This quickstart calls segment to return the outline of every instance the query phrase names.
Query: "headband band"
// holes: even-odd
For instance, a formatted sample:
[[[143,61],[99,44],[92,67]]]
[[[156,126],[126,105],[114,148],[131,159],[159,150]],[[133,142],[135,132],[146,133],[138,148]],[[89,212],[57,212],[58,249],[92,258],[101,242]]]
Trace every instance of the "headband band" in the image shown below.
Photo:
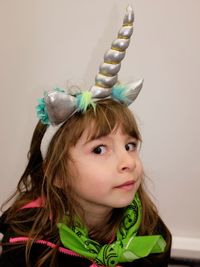
[[[131,6],[128,6],[124,18],[122,27],[118,33],[117,39],[113,41],[110,49],[104,54],[104,61],[99,68],[99,72],[96,76],[95,81],[95,85],[92,86],[90,90],[86,91],[78,90],[69,90],[65,92],[64,90],[57,88],[45,93],[43,98],[39,99],[39,104],[36,108],[38,116],[42,123],[49,125],[43,137],[41,144],[41,151],[43,159],[45,159],[49,144],[55,134],[61,125],[69,119],[75,112],[85,112],[90,105],[95,109],[96,102],[97,102],[103,99],[110,98],[121,103],[128,106],[136,99],[143,85],[143,80],[140,80],[133,83],[125,84],[118,83],[118,73],[120,69],[122,60],[125,56],[125,52],[129,45],[131,36],[133,32],[133,28],[134,14]]]

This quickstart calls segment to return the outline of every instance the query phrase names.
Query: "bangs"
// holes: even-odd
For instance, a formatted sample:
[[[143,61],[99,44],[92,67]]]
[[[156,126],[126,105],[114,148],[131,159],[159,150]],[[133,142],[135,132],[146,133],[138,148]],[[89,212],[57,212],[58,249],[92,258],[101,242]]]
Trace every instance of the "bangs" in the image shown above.
[[[129,135],[135,138],[141,142],[141,136],[135,119],[131,111],[127,107],[122,104],[117,102],[109,99],[102,101],[102,100],[96,103],[96,109],[90,108],[84,113],[78,113],[73,116],[71,120],[69,120],[68,129],[72,134],[73,138],[70,140],[72,141],[71,145],[75,145],[85,130],[87,130],[87,140],[90,141],[107,135],[116,130],[120,126],[125,134]]]

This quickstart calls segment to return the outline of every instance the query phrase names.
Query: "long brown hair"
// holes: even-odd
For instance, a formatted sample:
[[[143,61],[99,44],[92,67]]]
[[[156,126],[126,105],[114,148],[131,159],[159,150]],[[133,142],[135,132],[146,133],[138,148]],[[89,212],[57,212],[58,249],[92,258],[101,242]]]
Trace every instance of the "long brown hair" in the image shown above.
[[[141,136],[135,119],[132,113],[128,108],[121,104],[112,100],[108,99],[103,101],[99,101],[96,106],[96,109],[90,108],[84,113],[76,113],[65,123],[61,126],[52,139],[47,152],[46,158],[43,160],[40,150],[41,141],[46,130],[46,126],[39,122],[34,131],[28,156],[28,164],[18,184],[16,192],[12,197],[15,201],[8,210],[6,216],[6,223],[10,224],[13,230],[19,235],[27,236],[31,238],[26,247],[26,257],[28,262],[28,256],[33,242],[38,239],[44,238],[44,232],[46,236],[54,236],[58,245],[60,241],[58,236],[56,224],[62,220],[63,216],[67,213],[70,219],[69,223],[72,225],[77,214],[78,215],[84,217],[83,211],[77,201],[73,191],[72,182],[68,165],[70,160],[69,149],[75,145],[85,130],[90,127],[90,133],[87,139],[92,139],[109,134],[119,125],[121,125],[125,133],[129,134],[141,142]],[[138,191],[143,207],[143,215],[139,233],[141,235],[154,233],[158,220],[158,215],[157,210],[144,188],[144,177],[142,177],[142,182]],[[114,209],[112,215],[103,227],[93,229],[90,236],[101,243],[109,242],[119,226],[124,209]],[[31,201],[40,197],[44,198],[44,208],[39,209],[37,213],[23,220],[18,217],[19,209]],[[53,251],[41,257],[36,266],[40,267],[43,263],[51,254],[55,254]],[[22,226],[27,222],[33,224],[29,232]],[[51,266],[54,266],[53,259]],[[48,219],[51,215],[51,220]]]

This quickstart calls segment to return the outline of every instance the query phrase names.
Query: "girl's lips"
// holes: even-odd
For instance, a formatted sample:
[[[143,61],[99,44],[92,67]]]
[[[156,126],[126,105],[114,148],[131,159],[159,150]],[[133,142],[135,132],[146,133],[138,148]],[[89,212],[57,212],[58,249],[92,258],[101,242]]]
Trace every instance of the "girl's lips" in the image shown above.
[[[115,188],[120,189],[124,189],[129,190],[133,188],[134,187],[135,181],[129,181],[127,182],[126,182],[120,185],[115,187]]]

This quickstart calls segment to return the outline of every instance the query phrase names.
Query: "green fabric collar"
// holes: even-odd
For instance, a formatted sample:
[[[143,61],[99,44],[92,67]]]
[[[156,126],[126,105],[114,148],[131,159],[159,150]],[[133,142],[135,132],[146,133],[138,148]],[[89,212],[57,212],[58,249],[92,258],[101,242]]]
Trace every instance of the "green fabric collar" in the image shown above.
[[[111,244],[101,245],[97,242],[88,238],[88,231],[86,227],[77,222],[74,227],[70,228],[64,223],[59,223],[58,225],[60,237],[63,244],[66,248],[70,249],[83,256],[96,262],[97,264],[106,266],[115,267],[118,263],[127,262],[131,262],[136,259],[145,257],[152,253],[160,253],[164,251],[166,245],[165,241],[161,235],[141,236],[137,236],[137,232],[139,228],[141,222],[142,214],[142,209],[141,202],[138,195],[137,193],[132,203],[127,207],[121,224],[119,229],[117,233],[116,240]]]

